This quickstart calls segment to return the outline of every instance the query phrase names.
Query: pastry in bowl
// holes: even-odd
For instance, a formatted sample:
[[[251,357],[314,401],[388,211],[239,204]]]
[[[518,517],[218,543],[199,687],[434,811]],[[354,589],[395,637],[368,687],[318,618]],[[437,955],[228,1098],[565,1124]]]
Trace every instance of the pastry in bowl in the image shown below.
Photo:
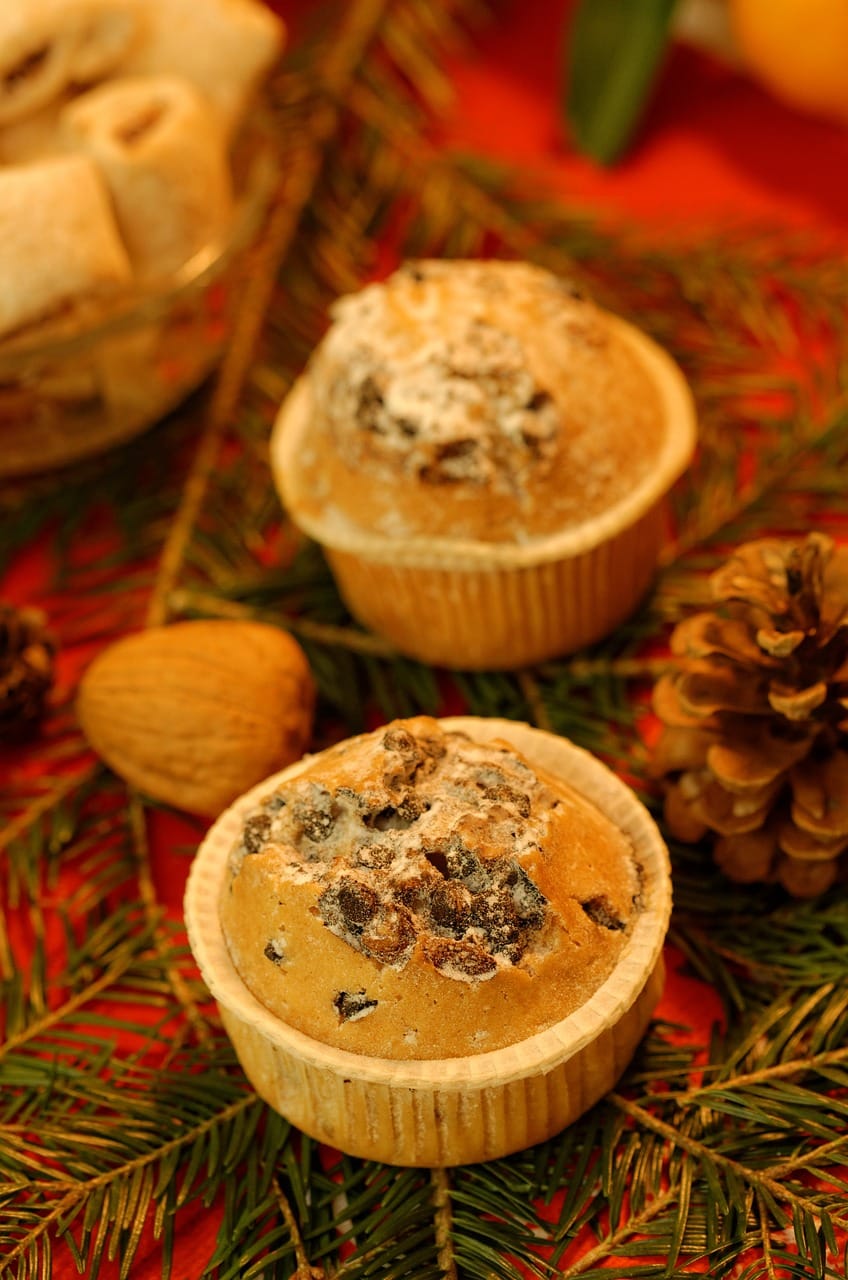
[[[272,464],[279,493],[294,522],[321,544],[352,614],[414,658],[455,667],[515,667],[561,654],[601,637],[631,612],[650,585],[665,530],[664,498],[689,461],[695,445],[694,411],[685,380],[670,357],[634,327],[604,311],[548,271],[520,262],[428,261],[408,263],[390,277],[336,302],[328,332],[281,408],[272,437]]]
[[[243,1065],[260,1094],[303,1130],[350,1153],[400,1164],[441,1165],[489,1159],[537,1142],[562,1128],[611,1087],[631,1056],[659,995],[670,892],[666,851],[654,825],[632,793],[592,757],[557,736],[504,720],[414,718],[384,726],[298,763],[249,792],[219,819],[196,855],[185,899],[191,945]]]

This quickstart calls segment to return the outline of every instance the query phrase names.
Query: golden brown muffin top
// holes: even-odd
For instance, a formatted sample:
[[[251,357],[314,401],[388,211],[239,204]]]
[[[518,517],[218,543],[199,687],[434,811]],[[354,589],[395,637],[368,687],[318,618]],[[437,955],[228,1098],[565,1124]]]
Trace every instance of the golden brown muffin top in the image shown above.
[[[302,460],[316,504],[340,521],[395,537],[422,534],[498,541],[538,537],[595,516],[626,495],[649,471],[662,445],[662,413],[652,379],[605,313],[563,280],[538,267],[515,261],[410,261],[390,277],[335,302],[330,328],[313,356],[308,373],[314,426]]]
[[[441,1057],[495,1048],[543,1029],[583,1003],[609,973],[625,946],[640,908],[640,878],[630,841],[595,806],[559,779],[545,777],[505,741],[480,742],[424,716],[396,722],[321,753],[301,773],[284,781],[246,817],[221,900],[222,923],[233,962],[253,994],[288,1023],[325,1042],[380,1056]]]

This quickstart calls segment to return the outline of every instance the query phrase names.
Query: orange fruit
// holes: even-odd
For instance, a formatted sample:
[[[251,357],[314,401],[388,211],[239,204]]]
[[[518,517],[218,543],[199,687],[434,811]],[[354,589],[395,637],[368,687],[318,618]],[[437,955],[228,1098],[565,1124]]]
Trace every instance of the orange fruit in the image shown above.
[[[848,122],[848,0],[729,0],[731,27],[744,64],[761,82],[785,102],[810,112]]]

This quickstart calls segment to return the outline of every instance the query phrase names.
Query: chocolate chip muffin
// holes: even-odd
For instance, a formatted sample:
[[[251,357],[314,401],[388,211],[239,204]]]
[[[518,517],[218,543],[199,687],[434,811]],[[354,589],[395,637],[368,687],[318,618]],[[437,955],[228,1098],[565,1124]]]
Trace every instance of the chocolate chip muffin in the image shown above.
[[[279,413],[270,447],[276,485],[292,519],[323,546],[343,596],[355,616],[412,656],[449,666],[509,668],[568,651],[603,635],[631,611],[650,583],[664,531],[663,499],[690,459],[696,438],[691,398],[677,366],[649,338],[582,295],[570,282],[524,262],[450,260],[408,262],[387,279],[338,300],[331,309],[331,325]]]
[[[497,1050],[540,1032],[584,1004],[610,973],[626,945],[641,908],[640,869],[630,839],[565,781],[534,767],[506,741],[479,742],[428,717],[399,721],[324,752],[269,793],[247,815],[231,855],[220,901],[221,928],[233,962],[246,986],[275,1016],[318,1041],[357,1053],[400,1059],[443,1059]]]
[[[241,1064],[257,1093],[302,1131],[351,1155],[402,1165],[453,1165],[492,1159],[544,1140],[574,1120],[615,1085],[648,1025],[664,985],[663,946],[672,902],[668,854],[656,826],[635,795],[598,760],[560,736],[513,721],[458,717],[397,722],[291,766],[239,798],[210,828],[193,862],[185,893],[188,940]]]

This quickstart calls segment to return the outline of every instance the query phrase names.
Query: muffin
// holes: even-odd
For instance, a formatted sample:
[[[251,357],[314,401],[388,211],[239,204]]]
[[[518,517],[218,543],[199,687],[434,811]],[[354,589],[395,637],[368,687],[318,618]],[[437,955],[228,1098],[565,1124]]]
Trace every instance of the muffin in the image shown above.
[[[197,855],[187,889],[186,916],[191,944],[248,1076],[270,1104],[312,1135],[353,1154],[404,1164],[441,1165],[493,1158],[555,1133],[611,1087],[633,1052],[658,997],[662,979],[661,954],[670,901],[667,855],[654,825],[632,794],[593,758],[556,736],[502,720],[416,718],[397,722],[308,758],[252,790],[216,823]]]
[[[280,411],[272,436],[272,464],[280,495],[294,522],[322,545],[351,613],[412,657],[446,666],[511,668],[566,652],[601,637],[632,611],[650,584],[664,532],[664,497],[691,457],[695,441],[694,413],[685,380],[669,357],[639,331],[590,302],[563,280],[533,265],[517,262],[427,261],[408,263],[387,279],[336,302],[328,331]]]

